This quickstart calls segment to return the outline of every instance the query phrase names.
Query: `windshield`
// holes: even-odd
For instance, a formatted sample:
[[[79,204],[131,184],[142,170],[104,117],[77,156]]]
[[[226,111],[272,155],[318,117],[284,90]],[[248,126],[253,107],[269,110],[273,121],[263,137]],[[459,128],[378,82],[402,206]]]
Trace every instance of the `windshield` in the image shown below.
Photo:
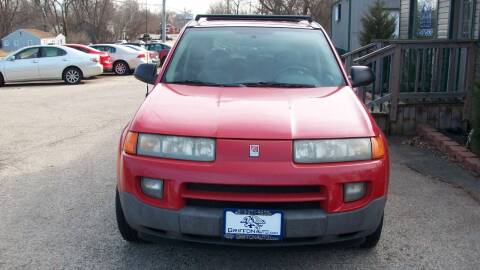
[[[336,87],[345,85],[345,81],[332,51],[323,33],[318,30],[286,28],[234,27],[216,27],[214,28],[193,28],[187,29],[178,46],[163,78],[163,82],[170,83],[203,85],[273,87]]]

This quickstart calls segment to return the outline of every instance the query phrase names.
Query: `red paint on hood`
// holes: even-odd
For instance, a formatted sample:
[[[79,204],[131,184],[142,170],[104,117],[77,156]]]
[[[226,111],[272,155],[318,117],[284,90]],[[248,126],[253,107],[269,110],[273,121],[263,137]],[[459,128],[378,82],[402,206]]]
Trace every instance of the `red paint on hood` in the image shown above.
[[[131,130],[139,132],[191,136],[238,139],[288,139],[365,137],[378,135],[379,131],[362,104],[348,85],[342,88],[330,87],[311,89],[231,87],[208,87],[167,84],[158,84],[150,94],[140,108],[131,126]]]

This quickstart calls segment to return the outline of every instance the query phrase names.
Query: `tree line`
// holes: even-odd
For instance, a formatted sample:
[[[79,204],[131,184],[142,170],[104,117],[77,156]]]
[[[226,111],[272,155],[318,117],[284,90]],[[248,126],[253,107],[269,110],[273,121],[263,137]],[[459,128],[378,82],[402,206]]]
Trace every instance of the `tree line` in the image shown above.
[[[330,31],[331,6],[337,0],[218,0],[209,7],[208,13],[213,14],[257,14],[294,15],[310,15],[314,20],[318,22],[328,31]]]
[[[161,16],[160,12],[152,12],[135,0],[0,0],[0,38],[5,36],[17,29],[30,27],[57,34],[61,33],[68,37],[68,42],[91,43],[108,42],[127,38],[134,39],[146,32],[159,33],[160,29]],[[175,14],[169,13],[170,20]]]

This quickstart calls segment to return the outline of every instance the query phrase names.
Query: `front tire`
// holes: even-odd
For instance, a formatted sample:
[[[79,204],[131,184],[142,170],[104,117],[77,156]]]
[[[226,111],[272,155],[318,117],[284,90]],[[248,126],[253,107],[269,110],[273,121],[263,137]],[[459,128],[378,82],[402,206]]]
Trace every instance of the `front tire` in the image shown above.
[[[117,61],[119,62],[115,62],[113,68],[114,73],[118,75],[125,75],[129,74],[130,70],[130,68],[126,62],[122,61]]]
[[[3,75],[0,73],[0,87],[4,86],[5,83]]]
[[[365,237],[365,241],[360,245],[360,248],[368,249],[372,249],[376,247],[381,237],[381,234],[383,226],[383,215],[380,223],[377,228],[372,234]]]
[[[120,203],[118,188],[116,191],[115,205],[117,225],[121,235],[124,240],[128,242],[132,242],[136,243],[143,242],[138,236],[138,232],[129,225],[126,220],[121,206],[121,201]]]
[[[65,83],[65,84],[70,85],[75,85],[80,83],[83,78],[83,74],[82,73],[78,68],[74,67],[69,67],[63,72],[63,76],[62,76]]]

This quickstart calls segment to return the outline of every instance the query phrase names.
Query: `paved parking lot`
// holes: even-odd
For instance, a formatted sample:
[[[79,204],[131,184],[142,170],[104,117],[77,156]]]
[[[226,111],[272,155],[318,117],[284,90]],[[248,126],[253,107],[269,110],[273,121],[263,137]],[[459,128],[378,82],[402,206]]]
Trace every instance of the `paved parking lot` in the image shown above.
[[[466,191],[453,184],[456,179],[480,181],[454,164],[437,157],[432,152],[401,144],[402,138],[391,138],[392,174],[383,237],[377,249],[368,251],[341,246],[332,246],[289,248],[233,248],[167,241],[157,244],[129,244],[123,241],[117,231],[114,214],[115,154],[120,132],[144,98],[145,86],[130,77],[117,77],[108,75],[87,81],[77,86],[65,86],[59,83],[8,86],[0,89],[0,269],[242,269],[477,269],[480,262],[480,204]]]

